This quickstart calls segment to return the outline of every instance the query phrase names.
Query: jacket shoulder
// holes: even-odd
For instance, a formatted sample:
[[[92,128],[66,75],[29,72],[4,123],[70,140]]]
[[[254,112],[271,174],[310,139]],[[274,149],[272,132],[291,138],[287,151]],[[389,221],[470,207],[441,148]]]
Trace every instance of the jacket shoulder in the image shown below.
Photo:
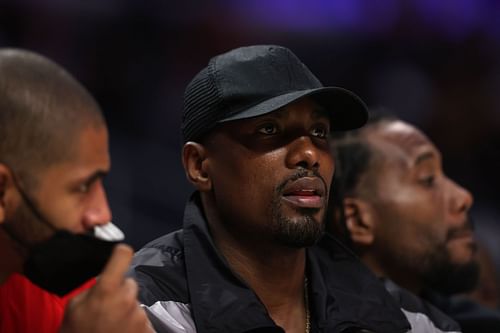
[[[397,302],[410,323],[412,327],[412,332],[434,332],[438,333],[447,332],[461,332],[460,326],[451,318],[434,306],[420,297],[401,287],[388,279],[384,279],[384,284],[387,290]]]
[[[154,240],[135,253],[128,275],[135,279],[139,287],[139,301],[143,304],[149,306],[159,301],[172,301],[184,303],[189,303],[184,255],[183,238],[183,230],[178,230]]]

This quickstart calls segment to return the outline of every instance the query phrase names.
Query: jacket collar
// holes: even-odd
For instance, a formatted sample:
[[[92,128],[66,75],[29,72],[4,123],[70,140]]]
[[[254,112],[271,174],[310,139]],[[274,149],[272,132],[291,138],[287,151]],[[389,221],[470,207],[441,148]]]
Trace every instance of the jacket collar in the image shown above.
[[[217,249],[209,232],[202,208],[199,193],[195,192],[186,206],[184,218],[184,248],[188,285],[194,318],[199,333],[226,332],[246,332],[263,328],[267,332],[283,332],[272,320],[256,294],[230,268],[225,259]],[[359,327],[354,323],[362,323],[361,327],[380,332],[406,332],[409,326],[403,315],[379,282],[353,255],[330,236],[326,235],[318,245],[308,249],[307,258],[308,276],[310,283],[312,317],[318,327],[326,332],[340,332],[347,328]]]
[[[245,332],[264,327],[277,328],[264,307],[256,295],[237,275],[232,272],[226,261],[216,248],[208,229],[201,206],[201,201],[198,193],[195,193],[187,204],[184,217],[184,248],[188,285],[191,301],[193,314],[199,333],[212,332]]]
[[[312,292],[314,305],[319,307],[315,309],[319,328],[324,328],[326,332],[340,332],[354,328],[364,329],[375,332],[406,332],[410,331],[410,325],[399,306],[376,277],[358,258],[353,252],[331,235],[325,234],[318,244],[310,248],[308,252],[308,262],[310,269],[310,279],[312,279]]]

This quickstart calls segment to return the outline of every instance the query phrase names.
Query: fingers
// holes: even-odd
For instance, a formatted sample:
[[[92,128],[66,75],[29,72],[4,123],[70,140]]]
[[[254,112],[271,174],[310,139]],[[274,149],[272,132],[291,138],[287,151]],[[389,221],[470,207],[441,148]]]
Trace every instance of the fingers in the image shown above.
[[[136,282],[131,278],[126,278],[120,290],[121,302],[115,306],[117,307],[121,307],[126,315],[121,322],[127,323],[126,332],[139,332],[141,333],[154,332],[146,313],[137,300],[138,287]]]
[[[146,313],[141,307],[137,306],[135,311],[128,316],[129,324],[128,328],[130,329],[130,332],[139,332],[143,333],[150,332],[154,332],[154,330],[148,318]]]
[[[127,298],[136,299],[137,299],[138,290],[138,286],[136,282],[131,278],[126,278],[123,285],[123,292]]]
[[[138,287],[137,283],[131,278],[125,278],[125,274],[129,267],[133,253],[132,247],[119,243],[114,249],[111,257],[94,287],[88,292],[74,298],[66,309],[66,313],[61,332],[68,333],[82,333],[86,332],[101,333],[137,333],[154,332],[146,314],[137,301]]]
[[[95,289],[104,292],[108,292],[112,291],[121,286],[124,280],[124,276],[130,265],[132,258],[133,254],[133,250],[130,246],[123,244],[117,244],[114,249],[111,257],[106,265],[95,286]]]
[[[135,311],[139,308],[139,302],[137,301],[138,287],[136,282],[132,278],[127,278],[121,287],[118,291],[120,295],[119,294],[118,303],[114,306],[119,306],[123,307],[123,311],[130,311],[131,313]]]

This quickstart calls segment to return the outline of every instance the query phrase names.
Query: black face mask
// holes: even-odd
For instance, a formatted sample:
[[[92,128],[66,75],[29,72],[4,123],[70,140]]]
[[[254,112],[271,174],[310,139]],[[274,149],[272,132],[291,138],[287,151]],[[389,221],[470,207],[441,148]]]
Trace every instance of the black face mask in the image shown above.
[[[124,239],[123,233],[110,222],[102,226],[94,227],[93,234],[74,234],[67,231],[57,229],[46,220],[30,199],[18,185],[18,189],[25,202],[37,219],[56,231],[50,238],[35,245],[29,245],[18,237],[9,227],[4,228],[10,236],[29,251],[28,257],[24,265],[24,275],[33,283],[47,291],[62,296],[66,294],[80,286],[91,278],[97,276],[103,269],[111,254],[113,248],[116,244]]]
[[[30,248],[30,252],[24,267],[24,274],[29,280],[43,289],[52,293],[62,296],[77,288],[91,278],[97,276],[103,269],[111,254],[113,247],[118,242],[110,241],[105,241],[89,235],[72,234],[66,231],[58,231],[49,239]]]

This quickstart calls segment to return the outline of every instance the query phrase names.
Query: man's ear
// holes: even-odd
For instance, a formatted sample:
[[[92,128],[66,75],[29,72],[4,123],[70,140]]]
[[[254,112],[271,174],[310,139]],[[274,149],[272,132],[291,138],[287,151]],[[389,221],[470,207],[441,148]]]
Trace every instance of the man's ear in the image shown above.
[[[348,231],[353,244],[358,247],[367,247],[373,244],[375,236],[374,231],[375,227],[374,222],[374,216],[371,205],[363,199],[357,198],[345,198],[343,202],[346,227]]]
[[[9,192],[12,185],[12,175],[9,168],[4,164],[0,163],[0,224],[4,222],[6,218],[8,206],[9,198]]]
[[[200,192],[210,191],[212,187],[212,184],[208,169],[209,162],[207,158],[207,151],[205,147],[198,143],[189,141],[183,146],[182,157],[183,165],[188,179]]]

